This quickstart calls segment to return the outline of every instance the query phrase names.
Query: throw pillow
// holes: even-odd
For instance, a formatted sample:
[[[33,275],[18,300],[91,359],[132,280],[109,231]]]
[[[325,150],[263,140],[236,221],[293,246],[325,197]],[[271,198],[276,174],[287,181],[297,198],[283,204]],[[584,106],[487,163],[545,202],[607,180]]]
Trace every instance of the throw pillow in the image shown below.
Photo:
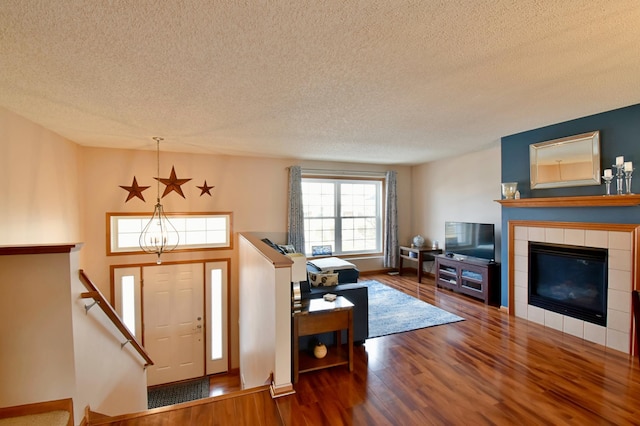
[[[317,287],[325,287],[334,286],[338,285],[338,273],[309,273],[309,279],[312,286]]]

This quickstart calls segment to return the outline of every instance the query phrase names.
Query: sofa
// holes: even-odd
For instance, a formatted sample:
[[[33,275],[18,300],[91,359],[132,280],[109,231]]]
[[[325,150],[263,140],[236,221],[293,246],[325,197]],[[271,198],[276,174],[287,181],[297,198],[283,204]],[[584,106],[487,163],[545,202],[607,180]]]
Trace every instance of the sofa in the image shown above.
[[[351,264],[352,268],[346,268],[334,271],[338,274],[338,285],[332,286],[313,286],[309,279],[301,283],[301,295],[302,299],[309,299],[322,298],[325,294],[329,293],[344,297],[354,304],[353,313],[353,322],[354,334],[353,339],[355,344],[362,344],[368,336],[368,289],[366,285],[357,283],[359,273],[355,266]],[[326,333],[316,337],[326,344],[333,344],[333,333]],[[320,271],[311,260],[307,265],[308,276],[327,271]],[[343,333],[343,343],[346,343],[346,333]],[[309,342],[300,341],[301,347]]]

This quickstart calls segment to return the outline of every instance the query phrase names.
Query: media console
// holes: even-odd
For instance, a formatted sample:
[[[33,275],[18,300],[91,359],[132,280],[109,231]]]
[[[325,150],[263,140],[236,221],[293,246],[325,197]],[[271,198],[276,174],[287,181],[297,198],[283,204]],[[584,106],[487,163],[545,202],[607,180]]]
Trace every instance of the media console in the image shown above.
[[[454,255],[450,257],[446,255],[435,255],[436,263],[436,285],[463,294],[482,300],[485,304],[500,305],[500,264],[481,259]]]

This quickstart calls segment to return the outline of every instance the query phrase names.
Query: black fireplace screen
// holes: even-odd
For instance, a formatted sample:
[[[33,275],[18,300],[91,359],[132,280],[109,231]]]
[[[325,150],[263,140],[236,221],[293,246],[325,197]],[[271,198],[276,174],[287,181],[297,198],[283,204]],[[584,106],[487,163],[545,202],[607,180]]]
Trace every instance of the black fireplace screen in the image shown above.
[[[545,243],[529,242],[529,304],[596,324],[606,326],[608,276],[607,249]]]

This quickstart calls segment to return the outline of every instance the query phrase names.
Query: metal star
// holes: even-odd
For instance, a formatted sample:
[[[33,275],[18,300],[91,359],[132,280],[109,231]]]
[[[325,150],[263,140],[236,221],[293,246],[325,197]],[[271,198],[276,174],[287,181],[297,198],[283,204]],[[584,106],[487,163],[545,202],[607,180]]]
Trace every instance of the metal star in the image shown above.
[[[135,175],[131,186],[119,186],[129,192],[128,196],[125,202],[126,203],[127,202],[134,197],[137,197],[143,201],[145,201],[144,196],[143,198],[142,191],[143,191],[149,188],[151,186],[139,186],[137,182]]]
[[[185,197],[180,186],[191,180],[191,178],[185,179],[178,179],[176,175],[174,167],[172,165],[172,170],[169,178],[157,178],[159,177],[153,178],[166,185],[162,198],[163,198],[171,192],[174,191],[184,198]]]
[[[197,188],[201,189],[201,193],[200,196],[204,195],[205,193],[211,196],[212,196],[210,190],[214,188],[216,186],[208,186],[206,181],[205,179],[203,186],[197,186]]]

